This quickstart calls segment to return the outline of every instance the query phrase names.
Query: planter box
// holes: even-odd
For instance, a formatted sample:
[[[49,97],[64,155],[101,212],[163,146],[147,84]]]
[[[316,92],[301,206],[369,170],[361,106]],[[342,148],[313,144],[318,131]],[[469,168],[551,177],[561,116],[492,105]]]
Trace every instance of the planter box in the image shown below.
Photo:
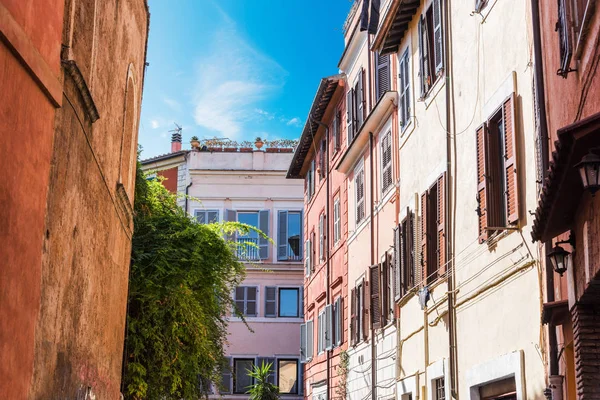
[[[224,150],[220,147],[209,147],[209,151],[214,152],[221,152]]]
[[[278,153],[279,151],[279,149],[277,148],[267,148],[266,151],[268,153]]]
[[[282,148],[278,150],[280,151],[278,152],[285,153],[291,153],[293,152],[293,148]]]
[[[237,148],[235,147],[227,147],[222,150],[225,152],[237,152]]]
[[[253,150],[253,148],[249,147],[245,148],[240,148],[240,152],[252,152]]]

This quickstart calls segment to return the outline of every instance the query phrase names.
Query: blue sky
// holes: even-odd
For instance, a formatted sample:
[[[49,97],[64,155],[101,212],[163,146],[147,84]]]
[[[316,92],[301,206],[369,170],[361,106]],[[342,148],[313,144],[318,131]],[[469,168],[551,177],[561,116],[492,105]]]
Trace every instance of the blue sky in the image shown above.
[[[142,159],[170,152],[170,132],[176,122],[183,126],[183,147],[189,147],[189,138],[194,135],[200,138],[224,137],[239,141],[252,140],[258,135],[265,139],[298,138],[320,79],[338,72],[337,65],[343,50],[342,26],[353,0],[150,0],[151,21],[147,59],[149,63],[146,74],[140,125],[139,140],[144,149]]]

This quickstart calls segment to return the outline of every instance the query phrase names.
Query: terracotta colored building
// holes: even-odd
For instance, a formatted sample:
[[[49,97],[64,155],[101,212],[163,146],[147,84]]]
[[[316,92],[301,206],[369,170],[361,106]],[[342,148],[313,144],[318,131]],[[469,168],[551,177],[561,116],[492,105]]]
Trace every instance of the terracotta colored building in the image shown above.
[[[600,198],[593,195],[593,188],[585,189],[580,173],[580,162],[591,158],[596,169],[592,177],[597,176],[600,144],[600,41],[600,10],[595,0],[540,2],[533,0],[536,60],[536,86],[538,97],[539,138],[543,149],[539,161],[543,166],[544,175],[540,177],[539,201],[535,216],[533,238],[539,242],[546,256],[545,275],[544,323],[548,329],[548,383],[553,399],[600,399],[600,363],[598,359],[600,338],[600,213]],[[553,261],[562,254],[566,256],[566,264],[554,266]]]
[[[146,1],[111,2],[53,0],[41,3],[27,0],[2,0],[0,4],[0,80],[3,94],[0,100],[0,165],[6,177],[0,184],[0,355],[3,361],[0,367],[0,394],[6,399],[67,398],[119,398],[132,227],[132,208],[138,122],[144,75],[145,54],[149,15]]]
[[[287,173],[288,179],[304,179],[304,276],[304,321],[301,330],[301,355],[304,365],[304,394],[310,399],[328,399],[343,396],[346,378],[338,373],[338,368],[342,363],[340,353],[348,348],[348,276],[346,239],[348,235],[348,211],[346,177],[334,168],[347,146],[345,119],[345,96],[346,80],[344,75],[336,75],[321,80],[299,143]]]

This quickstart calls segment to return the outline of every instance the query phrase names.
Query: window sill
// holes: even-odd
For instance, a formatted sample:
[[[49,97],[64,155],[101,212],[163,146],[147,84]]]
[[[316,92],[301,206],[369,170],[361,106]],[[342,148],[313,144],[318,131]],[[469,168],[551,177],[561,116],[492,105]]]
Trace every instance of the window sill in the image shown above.
[[[426,92],[424,96],[418,99],[419,102],[423,102],[425,104],[425,108],[428,109],[434,101],[438,94],[441,92],[445,85],[445,72],[443,69],[442,72],[438,77],[430,89]]]
[[[347,240],[349,246],[368,224],[370,221],[370,216],[364,218],[366,219],[360,223],[355,230],[349,237]]]

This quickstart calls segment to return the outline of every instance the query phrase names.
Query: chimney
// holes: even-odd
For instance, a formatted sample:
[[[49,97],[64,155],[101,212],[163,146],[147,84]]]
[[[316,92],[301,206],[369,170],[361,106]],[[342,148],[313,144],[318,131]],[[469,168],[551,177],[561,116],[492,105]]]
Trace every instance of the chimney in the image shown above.
[[[182,147],[182,136],[180,131],[176,131],[172,134],[171,147],[171,151],[172,153],[180,151]]]

